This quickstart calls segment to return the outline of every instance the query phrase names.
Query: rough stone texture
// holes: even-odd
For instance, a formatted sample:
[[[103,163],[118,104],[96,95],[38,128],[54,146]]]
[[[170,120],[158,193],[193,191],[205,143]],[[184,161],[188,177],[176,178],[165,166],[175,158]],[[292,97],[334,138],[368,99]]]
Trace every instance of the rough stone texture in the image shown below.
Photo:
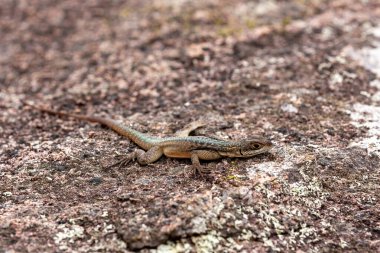
[[[216,1],[212,0],[194,1],[118,1],[112,0],[72,1],[35,0],[23,1],[3,0],[0,7],[0,252],[253,252],[380,252],[380,108],[380,56],[380,4],[376,1],[339,0],[335,1]],[[133,148],[134,144],[101,126],[43,114],[28,107],[23,102],[33,103],[59,110],[109,116],[131,125],[141,131],[159,136],[170,135],[194,120],[207,120],[210,124],[196,133],[234,139],[245,138],[252,134],[264,135],[277,144],[271,153],[250,159],[226,159],[209,163],[213,173],[205,179],[191,177],[190,161],[163,158],[149,167],[131,164],[124,168],[104,169]]]

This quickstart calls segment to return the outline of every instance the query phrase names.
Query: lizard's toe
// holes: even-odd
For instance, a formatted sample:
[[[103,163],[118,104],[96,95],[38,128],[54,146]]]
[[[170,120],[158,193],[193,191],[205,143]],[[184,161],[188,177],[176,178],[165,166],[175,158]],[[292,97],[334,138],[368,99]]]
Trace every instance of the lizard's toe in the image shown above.
[[[193,167],[193,176],[196,176],[198,173],[203,179],[204,177],[204,176],[211,173],[211,169],[206,167],[200,166],[197,166]]]
[[[126,166],[127,164],[134,160],[134,157],[130,155],[126,155],[125,157],[120,160],[119,160],[115,163],[114,163],[107,167],[107,169],[114,167],[118,166],[116,167],[120,168]]]

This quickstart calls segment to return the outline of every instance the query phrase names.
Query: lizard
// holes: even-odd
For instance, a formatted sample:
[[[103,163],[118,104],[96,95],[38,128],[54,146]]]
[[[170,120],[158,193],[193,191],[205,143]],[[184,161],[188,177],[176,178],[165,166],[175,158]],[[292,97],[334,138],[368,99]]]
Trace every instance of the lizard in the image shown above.
[[[109,167],[117,165],[124,166],[130,162],[136,160],[141,165],[147,165],[153,163],[159,159],[164,155],[171,158],[186,158],[191,159],[193,169],[195,173],[198,172],[202,177],[203,173],[210,171],[205,167],[201,166],[200,160],[215,160],[228,157],[235,158],[246,158],[267,152],[271,149],[273,145],[270,140],[259,136],[253,136],[249,138],[240,140],[225,140],[213,137],[199,136],[188,136],[192,131],[204,125],[204,123],[198,122],[194,122],[191,126],[184,130],[179,132],[175,137],[154,137],[141,132],[119,123],[113,119],[95,116],[76,114],[53,110],[29,104],[29,106],[46,113],[63,117],[69,117],[90,122],[99,123],[106,126],[122,136],[126,137],[142,149],[136,149],[132,152],[128,154],[121,160]]]

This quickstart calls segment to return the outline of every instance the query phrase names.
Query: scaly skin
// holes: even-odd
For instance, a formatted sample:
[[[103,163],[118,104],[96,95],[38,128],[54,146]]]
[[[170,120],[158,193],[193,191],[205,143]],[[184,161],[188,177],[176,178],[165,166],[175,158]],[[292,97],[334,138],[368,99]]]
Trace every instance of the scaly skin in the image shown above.
[[[268,140],[264,138],[255,136],[245,140],[233,141],[224,140],[201,136],[187,136],[190,132],[203,125],[198,123],[193,124],[190,128],[180,132],[177,137],[170,137],[160,138],[149,136],[126,126],[124,126],[111,119],[60,112],[30,105],[38,110],[55,115],[71,117],[86,121],[100,123],[110,128],[119,134],[128,138],[144,150],[138,149],[129,154],[121,161],[116,164],[121,165],[125,165],[136,158],[139,164],[144,165],[152,163],[156,161],[163,155],[174,158],[190,158],[194,169],[202,175],[202,172],[207,172],[207,169],[201,166],[199,160],[214,160],[226,157],[251,157],[269,151],[273,144]]]

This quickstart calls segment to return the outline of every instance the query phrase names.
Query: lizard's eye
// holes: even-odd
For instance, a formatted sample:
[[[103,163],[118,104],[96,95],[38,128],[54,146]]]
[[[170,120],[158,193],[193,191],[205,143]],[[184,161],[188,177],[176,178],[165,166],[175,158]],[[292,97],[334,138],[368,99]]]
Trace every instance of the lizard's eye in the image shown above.
[[[252,146],[256,149],[259,149],[263,146],[261,145],[257,143]]]

